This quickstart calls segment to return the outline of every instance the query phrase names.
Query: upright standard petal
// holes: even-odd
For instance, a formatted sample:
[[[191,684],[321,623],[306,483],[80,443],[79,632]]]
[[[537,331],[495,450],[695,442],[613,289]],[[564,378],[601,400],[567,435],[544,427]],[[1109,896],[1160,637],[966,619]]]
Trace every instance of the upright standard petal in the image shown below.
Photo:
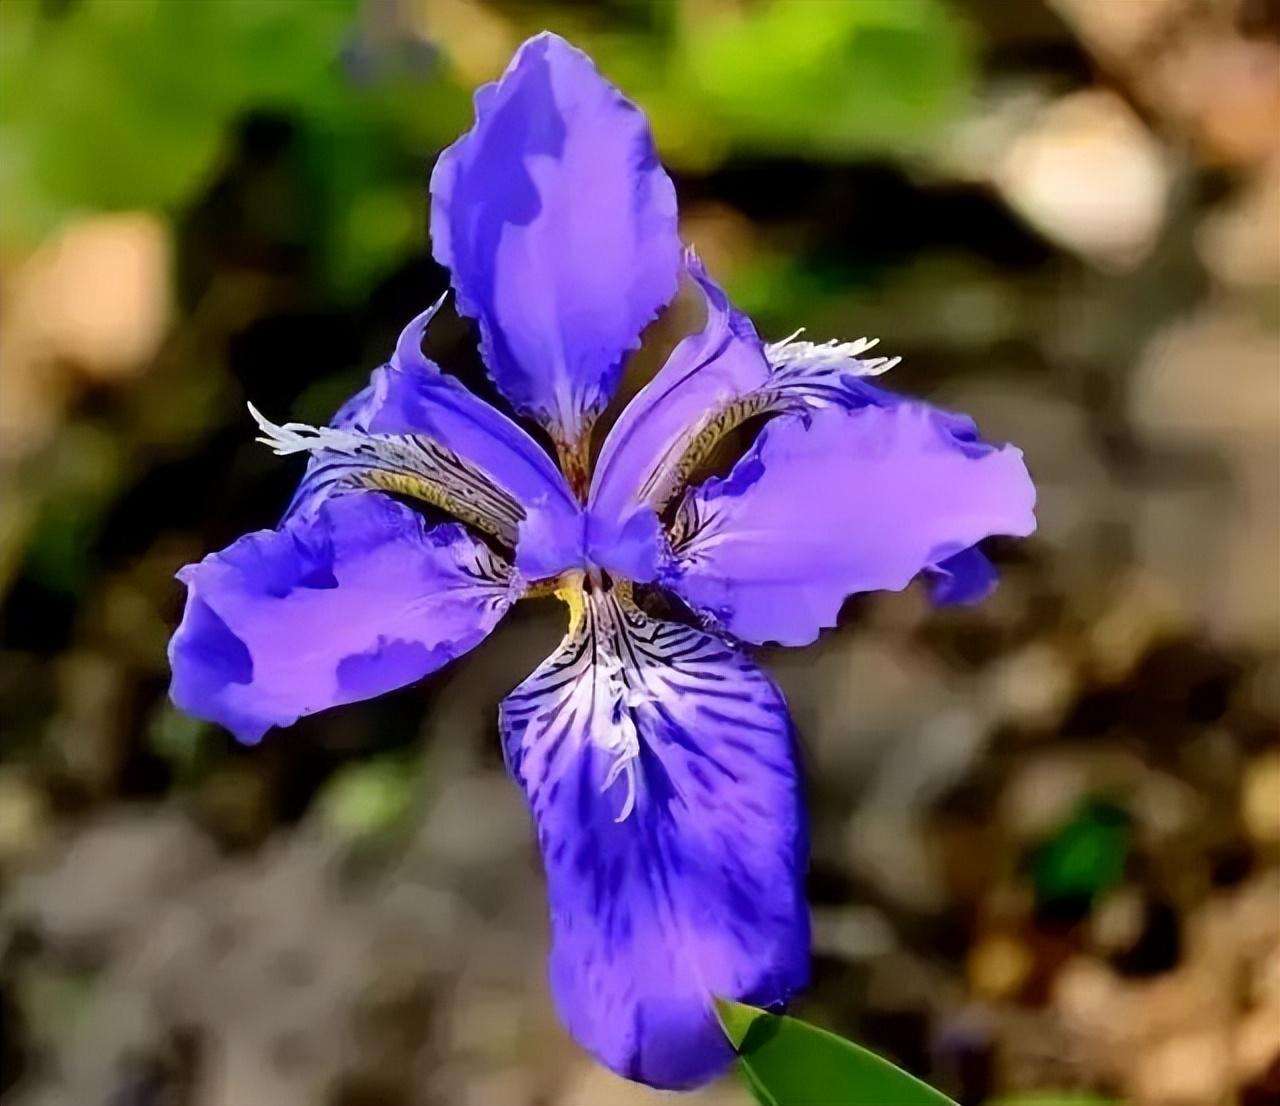
[[[656,576],[661,546],[656,512],[664,505],[680,480],[682,460],[699,434],[735,401],[767,383],[770,371],[762,345],[749,319],[734,309],[721,289],[711,280],[695,256],[687,254],[684,267],[705,302],[706,320],[701,331],[679,342],[662,368],[626,407],[606,438],[595,466],[588,506],[587,545],[592,561],[632,579],[649,580]],[[647,552],[637,555],[640,539]]]
[[[550,979],[559,1012],[574,1037],[598,1059],[623,1076],[663,1088],[690,1088],[720,1073],[734,1057],[711,1006],[715,995],[766,1005],[778,1005],[807,982],[809,933],[802,883],[807,851],[792,730],[781,694],[751,661],[714,636],[689,627],[652,620],[618,594],[579,594],[573,626],[556,653],[502,703],[501,722],[508,766],[528,797],[545,863],[552,928]]]
[[[313,456],[286,518],[313,510],[334,492],[372,486],[388,488],[422,498],[515,547],[517,567],[529,578],[553,575],[582,563],[584,521],[581,508],[548,453],[519,426],[442,371],[422,354],[421,341],[426,328],[439,303],[413,320],[402,332],[390,363],[375,371],[368,387],[341,408],[328,428],[261,423],[279,452],[307,451]]]
[[[1011,446],[997,448],[980,440],[972,421],[920,402],[895,399],[849,411],[833,408],[778,419],[766,426],[754,447],[725,479],[714,479],[690,493],[682,503],[673,540],[676,563],[668,582],[680,595],[742,640],[799,645],[813,641],[823,627],[833,626],[845,596],[860,591],[903,588],[922,570],[946,566],[950,557],[992,534],[1024,536],[1034,531],[1034,490],[1019,450]],[[972,582],[974,565],[960,566]]]
[[[751,417],[783,411],[819,409],[831,406],[851,408],[879,402],[884,395],[862,379],[883,372],[897,362],[889,358],[860,358],[875,342],[813,343],[790,340],[764,345],[747,316],[736,310],[690,250],[685,256],[685,270],[706,303],[706,321],[701,331],[681,341],[656,376],[632,400],[607,437],[596,466],[589,502],[587,549],[594,562],[635,580],[652,580],[661,566],[663,549],[656,514],[678,495],[725,436]],[[642,533],[652,550],[646,560],[640,554]]]
[[[256,742],[267,729],[335,705],[369,698],[416,680],[477,645],[489,632],[518,595],[508,567],[455,523],[429,528],[418,514],[381,494],[362,492],[328,499],[311,515],[294,518],[275,531],[257,531],[178,573],[189,590],[183,621],[170,643],[171,697],[186,712],[225,725],[244,742]]]
[[[519,411],[539,420],[560,443],[574,445],[614,392],[625,353],[637,345],[640,331],[675,294],[679,256],[674,188],[658,161],[644,115],[600,75],[589,58],[557,36],[544,32],[523,45],[500,80],[477,91],[475,126],[440,156],[432,177],[431,229],[435,258],[450,269],[461,313],[478,319],[484,358],[496,384]]]

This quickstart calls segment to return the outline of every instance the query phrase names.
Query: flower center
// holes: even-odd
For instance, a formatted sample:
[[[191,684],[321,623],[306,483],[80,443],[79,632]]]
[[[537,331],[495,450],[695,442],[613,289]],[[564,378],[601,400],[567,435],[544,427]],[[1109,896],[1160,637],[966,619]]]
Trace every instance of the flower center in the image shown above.
[[[559,466],[575,498],[581,503],[586,504],[590,485],[590,445],[594,419],[588,419],[576,439],[570,440],[557,434],[553,434],[553,443],[555,447]]]

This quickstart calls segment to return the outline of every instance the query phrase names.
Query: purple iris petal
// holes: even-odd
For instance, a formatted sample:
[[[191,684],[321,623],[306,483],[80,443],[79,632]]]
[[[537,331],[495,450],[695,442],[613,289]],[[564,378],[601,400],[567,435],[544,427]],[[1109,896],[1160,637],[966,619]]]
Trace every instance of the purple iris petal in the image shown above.
[[[451,270],[459,311],[479,320],[483,357],[496,384],[519,411],[536,418],[563,442],[576,441],[589,419],[603,408],[616,387],[623,355],[637,344],[640,331],[675,294],[679,256],[674,188],[657,159],[645,116],[600,76],[589,57],[551,33],[525,42],[500,80],[476,92],[476,125],[441,155],[432,177],[431,229],[435,258]]]
[[[898,402],[897,398],[869,384],[865,378],[894,364],[887,358],[862,359],[859,355],[875,343],[863,341],[839,345],[788,341],[763,345],[748,317],[737,311],[691,252],[685,254],[685,270],[704,299],[707,316],[702,330],[679,343],[656,376],[625,409],[603,445],[592,482],[587,527],[587,552],[593,562],[636,580],[650,581],[666,571],[666,552],[654,512],[681,490],[681,485],[707,457],[690,464],[690,455],[711,453],[700,438],[713,442],[754,415],[838,406],[847,409]]]
[[[501,726],[506,763],[528,797],[544,858],[552,919],[551,980],[558,1009],[575,1038],[617,1073],[660,1087],[691,1088],[721,1072],[734,1056],[712,1008],[717,995],[774,1007],[808,980],[809,932],[802,882],[807,850],[792,730],[783,698],[768,678],[723,635],[651,618],[632,601],[631,581],[662,582],[743,641],[811,642],[853,591],[900,588],[925,572],[939,602],[971,602],[990,592],[996,573],[974,544],[991,534],[1030,534],[1034,493],[1019,451],[982,442],[972,421],[880,390],[865,380],[891,363],[860,358],[871,342],[762,342],[690,253],[681,267],[673,186],[657,161],[645,118],[563,39],[545,33],[524,44],[501,79],[476,93],[476,125],[441,155],[431,181],[434,255],[451,270],[460,312],[477,319],[487,369],[508,400],[548,429],[578,491],[585,485],[587,430],[616,388],[623,358],[686,273],[706,302],[707,317],[621,415],[602,448],[584,509],[546,451],[521,428],[438,370],[420,349],[434,307],[406,326],[391,358],[324,428],[259,420],[265,442],[282,454],[308,453],[308,471],[278,530],[256,532],[178,573],[189,589],[185,616],[170,645],[173,701],[250,741],[315,710],[376,695],[417,679],[482,641],[531,579],[549,578],[571,609],[570,631],[554,654],[502,703]],[[728,432],[757,417],[774,417],[728,475],[691,488]],[[410,507],[370,487],[423,501],[516,553],[510,565],[459,524],[430,525]]]
[[[780,692],[752,662],[716,637],[684,626],[656,621],[610,596],[592,595],[584,615],[555,654],[503,702],[501,722],[508,765],[528,796],[544,858],[552,923],[551,984],[560,1015],[579,1042],[617,1073],[664,1089],[691,1087],[717,1075],[734,1057],[712,1010],[713,995],[773,1006],[807,982],[809,933],[802,883],[807,851],[791,725]]]
[[[750,321],[735,310],[695,257],[686,255],[686,270],[705,300],[707,319],[701,331],[682,340],[656,375],[625,408],[606,439],[596,464],[589,501],[588,550],[595,563],[636,579],[649,580],[656,574],[659,545],[655,542],[647,565],[632,551],[635,539],[648,526],[657,526],[644,502],[659,472],[675,463],[689,436],[703,418],[722,405],[767,383],[770,370],[761,344]]]
[[[726,479],[713,479],[692,493],[682,507],[689,536],[680,546],[671,585],[690,603],[714,614],[728,630],[743,640],[798,645],[813,641],[823,627],[833,626],[844,597],[856,591],[903,588],[917,573],[992,534],[1025,536],[1034,530],[1034,490],[1018,449],[982,443],[969,420],[917,402],[902,401],[848,411],[835,408],[774,420]]]
[[[933,601],[940,605],[971,604],[979,602],[991,594],[998,582],[996,570],[986,556],[977,548],[971,547],[942,559],[927,570],[932,580],[930,594]]]
[[[423,333],[435,311],[434,307],[414,318],[402,333],[390,364],[375,370],[369,386],[341,408],[332,421],[332,426],[378,434],[423,434],[479,466],[519,501],[526,514],[515,564],[528,579],[550,576],[583,563],[583,512],[548,453],[521,428],[496,409],[467,390],[458,380],[443,373],[420,351]],[[316,478],[318,463],[313,460],[286,517],[300,510],[312,509],[326,497]]]
[[[429,528],[414,511],[378,493],[357,492],[328,499],[310,516],[293,518],[279,530],[254,532],[178,573],[189,589],[184,619],[170,643],[173,701],[188,713],[224,724],[245,742],[256,742],[269,727],[289,725],[300,717],[334,705],[370,698],[418,679],[480,643],[515,598],[501,563],[454,523]]]

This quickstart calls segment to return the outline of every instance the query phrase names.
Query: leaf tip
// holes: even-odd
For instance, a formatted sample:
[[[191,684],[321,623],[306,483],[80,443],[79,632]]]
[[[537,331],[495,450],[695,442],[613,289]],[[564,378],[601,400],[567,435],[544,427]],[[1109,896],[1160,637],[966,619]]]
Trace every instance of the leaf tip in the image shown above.
[[[752,1006],[717,996],[714,996],[714,1008],[717,1018],[723,1031],[736,1051],[740,1051],[743,1043],[751,1026],[764,1011]]]

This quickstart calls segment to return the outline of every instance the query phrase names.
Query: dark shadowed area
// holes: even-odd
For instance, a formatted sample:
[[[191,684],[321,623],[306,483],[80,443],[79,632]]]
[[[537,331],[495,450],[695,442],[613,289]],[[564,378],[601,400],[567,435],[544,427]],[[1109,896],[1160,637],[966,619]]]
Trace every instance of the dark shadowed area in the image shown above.
[[[166,643],[183,609],[177,568],[279,518],[302,466],[256,445],[246,400],[274,419],[323,423],[390,353],[399,328],[447,287],[427,248],[427,179],[437,153],[471,123],[471,89],[498,74],[522,38],[547,26],[578,42],[647,113],[680,195],[683,235],[767,337],[874,338],[904,361],[881,382],[973,414],[987,437],[1019,443],[1040,489],[1036,537],[990,548],[1003,583],[979,608],[932,610],[922,587],[849,600],[837,628],[805,651],[762,651],[788,696],[803,743],[811,819],[815,979],[795,1013],[875,1049],[969,1105],[1262,1106],[1280,1098],[1280,4],[1264,0],[604,0],[591,5],[504,0],[6,0],[0,7],[0,1099],[15,1106],[643,1106],[663,1099],[592,1064],[556,1022],[545,979],[546,925],[542,870],[521,793],[506,780],[496,732],[496,702],[538,664],[565,631],[565,608],[552,598],[522,602],[483,646],[419,686],[313,716],[249,749],[168,704]],[[490,399],[471,326],[446,307],[428,335],[428,354]],[[679,310],[655,326],[622,387],[634,392],[688,320]],[[748,1092],[732,1077],[684,1100],[704,1106],[746,1106]]]

